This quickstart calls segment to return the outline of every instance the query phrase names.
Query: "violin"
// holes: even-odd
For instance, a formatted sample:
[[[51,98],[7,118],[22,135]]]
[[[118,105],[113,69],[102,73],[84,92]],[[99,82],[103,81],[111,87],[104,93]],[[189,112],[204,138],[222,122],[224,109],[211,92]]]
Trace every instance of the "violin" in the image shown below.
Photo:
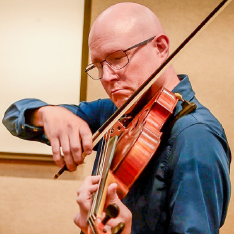
[[[101,175],[101,179],[99,183],[99,188],[94,197],[90,213],[88,218],[88,222],[94,234],[106,232],[105,225],[108,219],[117,217],[118,213],[118,209],[113,205],[106,207],[106,214],[108,214],[103,220],[102,222],[97,222],[97,217],[102,217],[102,213],[104,209],[106,193],[109,185],[114,182],[118,184],[117,193],[121,200],[126,195],[133,184],[147,165],[157,150],[160,144],[162,134],[161,130],[167,120],[172,113],[179,99],[176,95],[164,88],[161,88],[156,94],[129,123],[129,117],[123,118],[116,123],[105,135],[102,142],[103,146],[100,155],[96,171],[96,175]],[[124,227],[124,223],[119,223],[112,231],[111,233],[120,233]]]
[[[160,143],[162,134],[162,128],[171,115],[179,100],[182,104],[183,110],[172,120],[171,125],[180,117],[193,111],[197,106],[193,103],[186,102],[179,94],[174,94],[164,88],[160,89],[150,101],[143,106],[140,112],[133,116],[125,114],[131,109],[134,109],[140,103],[142,103],[142,98],[158,78],[168,67],[174,60],[181,50],[185,48],[205,26],[221,12],[232,0],[223,0],[179,46],[161,65],[132,95],[98,130],[93,136],[93,147],[102,139],[102,151],[100,154],[98,164],[96,171],[96,175],[101,175],[101,179],[99,183],[99,188],[94,196],[88,222],[94,234],[106,233],[110,233],[105,229],[105,225],[108,219],[118,216],[118,210],[115,206],[107,207],[106,213],[111,214],[106,217],[99,223],[97,217],[102,217],[102,213],[105,205],[105,199],[108,185],[114,182],[118,184],[118,194],[120,198],[124,197],[146,166],[157,150]],[[112,233],[121,233],[125,225],[121,223],[110,232]],[[54,178],[58,178],[67,168],[65,166],[56,174]]]

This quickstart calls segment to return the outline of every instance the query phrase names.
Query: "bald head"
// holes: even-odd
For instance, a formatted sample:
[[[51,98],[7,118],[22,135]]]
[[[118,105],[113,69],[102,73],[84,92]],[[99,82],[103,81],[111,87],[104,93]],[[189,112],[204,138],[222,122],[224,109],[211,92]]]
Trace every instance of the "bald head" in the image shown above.
[[[93,43],[97,40],[101,38],[109,37],[124,37],[129,39],[135,37],[140,41],[153,36],[157,36],[159,34],[163,34],[163,28],[159,20],[155,14],[148,8],[142,5],[135,3],[126,2],[122,3],[118,3],[108,8],[98,16],[93,25],[90,32],[89,41],[89,46],[92,48]]]
[[[91,60],[94,64],[90,69],[97,68],[96,72],[106,92],[117,107],[120,107],[155,70],[165,61],[169,54],[169,41],[158,18],[151,10],[144,6],[136,3],[125,2],[119,3],[108,8],[98,16],[91,29],[89,39],[89,48]],[[170,65],[157,79],[150,89],[153,95],[159,88],[164,86],[170,90],[178,83],[178,76]],[[124,61],[121,68],[115,67],[113,65]],[[121,49],[123,53],[120,53]]]

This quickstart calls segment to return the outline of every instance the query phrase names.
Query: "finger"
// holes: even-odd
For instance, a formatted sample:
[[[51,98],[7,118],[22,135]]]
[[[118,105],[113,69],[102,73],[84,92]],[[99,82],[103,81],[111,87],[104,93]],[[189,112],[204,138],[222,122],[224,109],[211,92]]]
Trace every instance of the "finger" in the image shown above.
[[[87,177],[89,180],[89,177],[90,177],[90,180],[92,184],[96,184],[100,181],[101,177],[100,175],[94,175],[96,176],[92,176]]]
[[[80,191],[77,193],[79,194],[77,198],[77,202],[80,206],[80,204],[85,205],[86,205],[85,202],[85,201],[89,201],[93,199],[92,195],[96,192],[98,188],[98,184],[94,184],[96,185],[89,185],[88,187],[84,188]]]
[[[77,215],[73,218],[75,219],[73,220],[76,225],[79,226],[80,214],[79,212],[78,214],[75,214]]]
[[[89,195],[90,193],[90,198],[92,198],[93,193],[95,193],[98,189],[98,184],[93,184],[95,185],[90,185],[89,189],[88,190]]]
[[[97,190],[99,185],[98,183],[100,178],[100,176],[88,176],[84,181],[77,193],[78,194],[77,201],[80,207],[80,211],[83,215],[83,212],[87,212],[90,210],[93,198],[93,192],[94,194]]]
[[[87,176],[85,179],[77,192],[78,197],[82,192],[84,192],[88,190],[87,188],[91,185],[94,185],[99,183],[101,176],[99,175],[95,175],[97,176]]]
[[[87,155],[91,154],[92,152],[93,145],[92,142],[92,133],[89,127],[85,124],[86,125],[82,125],[80,129],[80,135],[82,144],[83,152]]]
[[[113,183],[109,185],[107,193],[106,201],[106,205],[108,205],[112,203],[118,203],[120,200],[117,194],[117,184],[115,183]]]
[[[73,158],[74,162],[78,165],[83,163],[84,159],[82,156],[82,150],[80,140],[81,140],[78,132],[76,131],[77,132],[72,132],[69,137],[71,151]]]
[[[68,136],[64,136],[61,138],[61,142],[60,142],[64,156],[65,161],[68,169],[70,170],[68,171],[75,171],[77,167],[76,163],[74,162],[70,148],[70,142]]]
[[[79,212],[74,218],[73,220],[76,225],[85,233],[88,233],[88,228],[87,219],[86,215],[81,215]]]
[[[57,138],[53,138],[55,139],[52,139],[50,143],[52,148],[53,159],[55,162],[59,167],[63,167],[65,164],[65,163],[62,157],[61,158],[60,145],[59,140]]]

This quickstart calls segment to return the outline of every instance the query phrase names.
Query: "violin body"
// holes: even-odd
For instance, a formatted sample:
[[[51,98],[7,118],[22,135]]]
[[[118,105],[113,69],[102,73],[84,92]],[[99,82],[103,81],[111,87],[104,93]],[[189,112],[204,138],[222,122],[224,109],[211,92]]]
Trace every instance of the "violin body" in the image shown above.
[[[110,169],[110,177],[112,177],[111,181],[115,181],[118,185],[118,194],[121,199],[127,194],[130,188],[139,176],[155,153],[160,145],[162,133],[161,130],[167,120],[172,113],[179,99],[171,92],[162,87],[151,100],[134,118],[119,137],[116,147],[113,160]]]

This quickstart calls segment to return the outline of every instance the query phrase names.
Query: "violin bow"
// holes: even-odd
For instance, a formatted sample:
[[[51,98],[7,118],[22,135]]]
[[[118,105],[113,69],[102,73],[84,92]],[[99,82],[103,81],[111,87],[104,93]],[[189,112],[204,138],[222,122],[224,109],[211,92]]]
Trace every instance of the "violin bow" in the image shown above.
[[[92,138],[93,142],[93,147],[98,143],[105,134],[105,133],[109,131],[118,120],[133,106],[153,84],[158,78],[173,62],[178,56],[181,51],[185,49],[198,35],[200,33],[215,19],[218,15],[232,0],[222,0],[215,8],[197,27],[175,50],[161,65],[161,66],[154,71],[151,75],[126,101],[121,107],[117,109],[115,113],[94,133]],[[56,179],[67,169],[66,165],[60,169],[54,177]]]

